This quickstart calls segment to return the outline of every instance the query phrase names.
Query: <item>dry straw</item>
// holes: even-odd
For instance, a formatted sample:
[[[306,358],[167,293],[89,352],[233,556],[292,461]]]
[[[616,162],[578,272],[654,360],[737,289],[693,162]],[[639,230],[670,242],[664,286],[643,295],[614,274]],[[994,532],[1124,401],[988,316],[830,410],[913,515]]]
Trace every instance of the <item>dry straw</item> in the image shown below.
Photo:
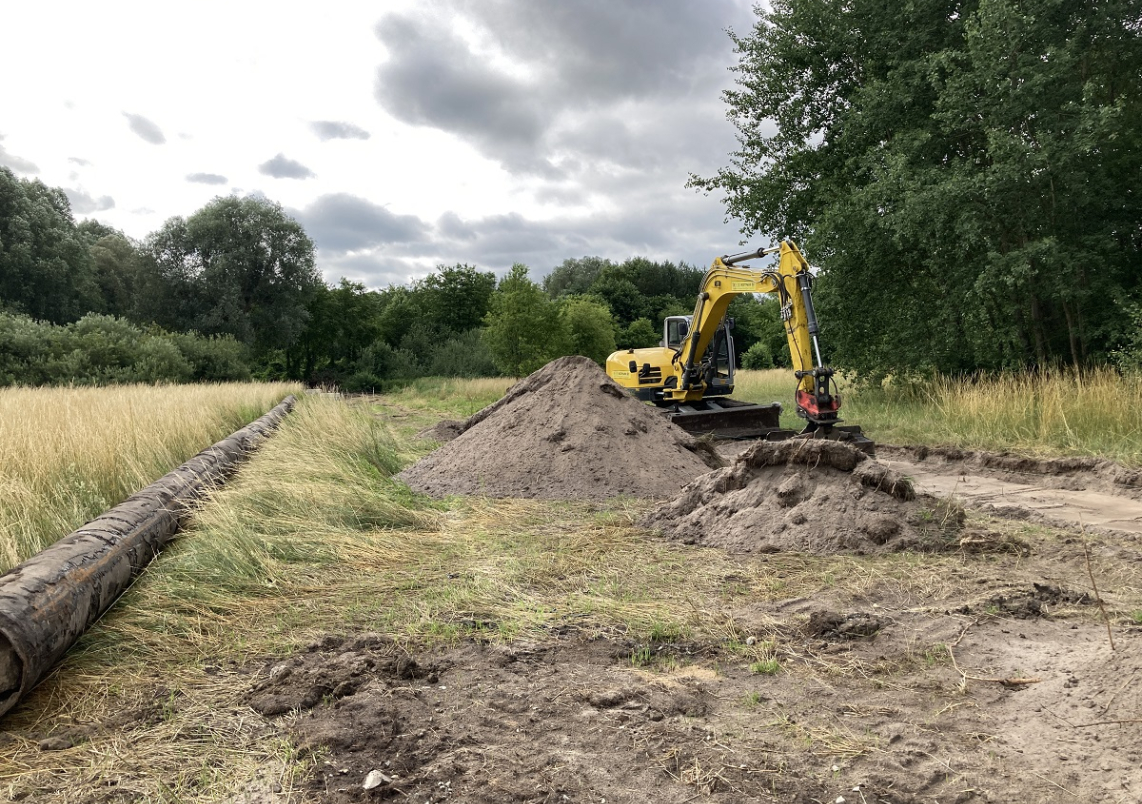
[[[277,384],[248,383],[187,386],[123,386],[104,388],[0,388],[0,570],[6,570],[35,553],[268,410],[296,387]]]

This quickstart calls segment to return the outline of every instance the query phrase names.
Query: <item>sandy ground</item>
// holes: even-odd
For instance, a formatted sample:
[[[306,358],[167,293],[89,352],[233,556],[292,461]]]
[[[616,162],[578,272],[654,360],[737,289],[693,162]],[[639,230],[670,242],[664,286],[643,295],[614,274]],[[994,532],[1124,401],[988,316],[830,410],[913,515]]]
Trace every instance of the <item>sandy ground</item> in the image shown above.
[[[320,801],[607,802],[754,802],[924,804],[978,802],[1142,802],[1142,629],[1126,616],[1142,588],[1142,552],[1136,535],[1142,515],[1136,487],[1115,481],[1113,472],[1039,461],[1031,472],[980,467],[976,461],[881,449],[884,464],[912,479],[920,494],[951,495],[969,511],[969,521],[929,595],[900,599],[871,583],[860,596],[825,593],[752,604],[730,612],[744,643],[772,643],[779,666],[772,674],[735,641],[635,643],[622,634],[583,633],[570,621],[539,642],[498,645],[472,641],[444,650],[410,656],[381,637],[330,638],[304,654],[258,668],[249,703],[324,758],[308,789]],[[727,584],[746,584],[761,557],[747,551]],[[1112,623],[1113,649],[1088,579],[1095,574]],[[749,445],[730,445],[727,457]]]
[[[255,660],[226,672],[258,727],[285,739],[316,766],[299,790],[252,787],[247,802],[479,802],[893,804],[1142,803],[1142,624],[1142,483],[1137,472],[1090,459],[1049,461],[957,452],[878,447],[879,461],[779,462],[741,442],[722,446],[725,468],[712,470],[686,439],[661,436],[585,365],[523,386],[407,474],[438,495],[496,488],[496,496],[558,497],[561,491],[622,493],[626,483],[647,483],[638,495],[666,502],[637,504],[657,532],[689,516],[686,533],[652,536],[675,549],[716,550],[730,558],[723,609],[711,613],[728,626],[720,637],[636,639],[619,627],[590,624],[572,612],[549,623],[541,637],[504,644],[471,637],[443,648],[410,650],[381,634],[331,634],[291,657]],[[115,792],[79,800],[63,791],[19,789],[23,802],[132,800]],[[564,404],[573,398],[610,406],[608,414],[587,418]],[[578,454],[595,473],[562,466]],[[845,573],[857,583],[830,583],[824,573]],[[72,744],[66,729],[51,733],[59,747]],[[916,495],[899,494],[901,477],[911,479]],[[653,463],[665,451],[678,466]],[[952,498],[943,514],[932,500]]]

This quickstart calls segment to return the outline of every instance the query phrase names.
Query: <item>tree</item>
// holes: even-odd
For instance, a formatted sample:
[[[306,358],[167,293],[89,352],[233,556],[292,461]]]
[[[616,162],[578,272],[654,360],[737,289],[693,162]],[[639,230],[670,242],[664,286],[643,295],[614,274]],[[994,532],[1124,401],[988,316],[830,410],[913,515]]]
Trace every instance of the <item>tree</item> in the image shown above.
[[[308,320],[307,304],[322,282],[315,264],[313,243],[298,223],[286,215],[280,205],[259,197],[218,197],[187,219],[173,218],[147,240],[146,247],[165,283],[170,303],[163,317],[181,329],[193,329],[206,334],[230,334],[262,353],[292,346],[301,335]]]
[[[423,295],[423,307],[427,321],[433,329],[444,335],[460,334],[479,327],[488,311],[491,297],[496,285],[495,275],[491,272],[479,272],[473,266],[458,264],[452,267],[441,266],[414,287],[414,292]]]
[[[647,348],[660,345],[663,337],[661,322],[657,328],[648,318],[638,318],[627,327],[620,329],[616,339],[617,348],[621,349],[640,348]]]
[[[727,212],[741,222],[743,232],[795,237],[823,272],[819,302],[822,330],[837,363],[869,372],[918,369],[948,371],[1098,362],[1124,337],[1128,320],[1121,307],[1142,296],[1142,213],[1135,177],[1142,174],[1142,45],[1137,0],[916,0],[885,14],[883,3],[866,0],[774,0],[748,36],[733,36],[739,57],[737,87],[724,95],[740,141],[729,165],[710,178],[692,177],[694,187],[722,193]]]
[[[599,300],[582,296],[566,297],[559,302],[558,310],[559,320],[566,335],[565,351],[590,358],[601,365],[605,364],[606,359],[616,348],[613,318],[607,306]]]
[[[598,274],[613,263],[600,257],[584,257],[579,259],[568,258],[544,278],[543,286],[550,298],[555,299],[569,295],[580,295],[588,293]]]
[[[120,232],[93,221],[84,221],[78,227],[89,243],[88,248],[93,280],[97,292],[91,311],[128,318],[137,321],[145,318],[146,304],[142,299],[155,289],[147,286],[147,266],[137,244]]]
[[[378,338],[380,330],[378,315],[378,294],[368,292],[364,285],[342,278],[335,289],[321,284],[315,288],[307,309],[308,319],[305,328],[296,342],[289,349],[287,363],[295,373],[289,378],[316,381],[318,373],[324,373],[320,381],[333,384],[350,372],[366,348]]]
[[[95,305],[98,294],[92,275],[87,245],[76,227],[66,195],[61,190],[48,187],[38,180],[32,181],[17,178],[10,169],[0,166],[0,306],[38,319],[56,323],[64,323],[76,320]]]
[[[485,318],[484,339],[498,368],[507,375],[519,377],[536,370],[558,355],[563,340],[563,336],[554,304],[537,284],[530,280],[527,266],[517,263],[500,281],[490,300],[490,308]]]

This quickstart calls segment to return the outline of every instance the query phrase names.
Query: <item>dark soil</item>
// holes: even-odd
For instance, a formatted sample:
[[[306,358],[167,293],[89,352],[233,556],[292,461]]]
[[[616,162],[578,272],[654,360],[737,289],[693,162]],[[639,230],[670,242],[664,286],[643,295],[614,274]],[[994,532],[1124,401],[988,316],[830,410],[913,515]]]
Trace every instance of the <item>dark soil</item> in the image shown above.
[[[1078,626],[1043,615],[1034,621],[976,620],[961,616],[880,615],[816,610],[806,626],[782,632],[782,669],[772,676],[752,672],[750,662],[725,644],[639,644],[621,639],[599,639],[565,631],[540,644],[490,645],[475,641],[413,657],[382,638],[327,639],[301,655],[264,665],[249,704],[282,722],[300,748],[318,759],[308,790],[318,801],[515,802],[814,802],[859,801],[868,804],[930,804],[934,802],[1136,802],[1142,794],[1137,726],[1113,722],[1142,707],[1142,652],[1142,633],[1123,633],[1113,654],[1097,626]],[[968,685],[943,653],[926,662],[916,644],[954,644],[958,667],[971,669]],[[981,665],[995,678],[979,680]]]
[[[692,479],[720,462],[711,450],[614,383],[593,361],[582,357],[564,357],[550,363],[511,388],[504,398],[469,418],[461,427],[449,422],[433,438],[461,429],[460,434],[397,476],[415,490],[437,497],[456,494],[547,499],[667,498]]]

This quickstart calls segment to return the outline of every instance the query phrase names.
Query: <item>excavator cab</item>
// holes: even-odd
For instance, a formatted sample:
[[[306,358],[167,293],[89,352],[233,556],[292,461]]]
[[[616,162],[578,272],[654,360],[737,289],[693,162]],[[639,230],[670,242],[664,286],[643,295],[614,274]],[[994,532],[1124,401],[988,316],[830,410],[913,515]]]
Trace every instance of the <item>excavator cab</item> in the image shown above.
[[[703,362],[707,367],[704,379],[706,383],[705,396],[725,396],[733,393],[735,357],[733,340],[730,334],[734,321],[727,317],[722,321],[717,330]],[[664,346],[678,353],[690,329],[693,316],[668,316],[664,322]]]

